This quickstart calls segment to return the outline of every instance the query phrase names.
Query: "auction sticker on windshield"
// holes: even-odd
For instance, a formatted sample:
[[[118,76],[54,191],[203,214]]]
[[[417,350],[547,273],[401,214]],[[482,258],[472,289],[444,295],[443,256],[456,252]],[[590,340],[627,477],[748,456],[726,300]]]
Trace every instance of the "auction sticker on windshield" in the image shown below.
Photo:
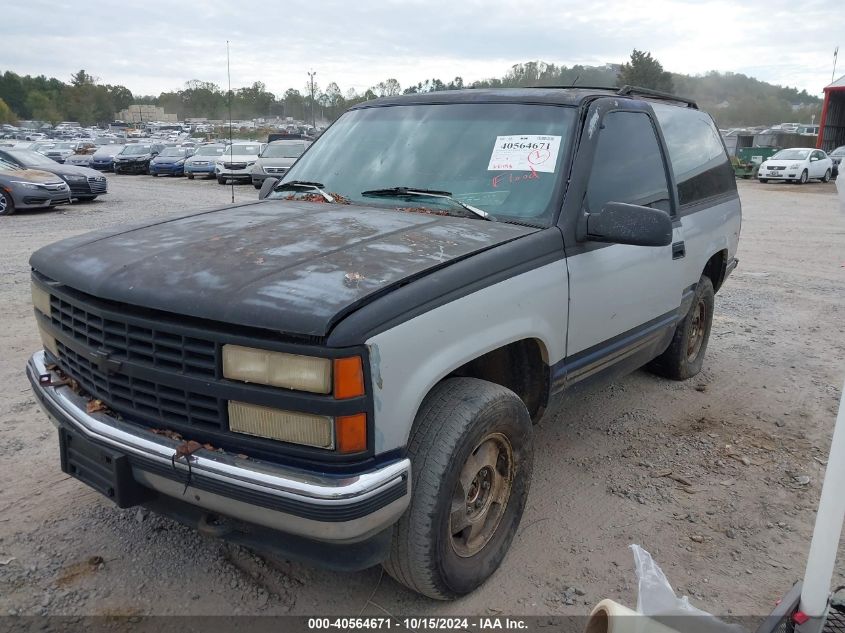
[[[497,136],[488,166],[488,171],[500,171],[505,170],[543,172],[553,173],[556,168],[556,163],[561,140],[561,136],[547,135],[511,135],[509,136]]]

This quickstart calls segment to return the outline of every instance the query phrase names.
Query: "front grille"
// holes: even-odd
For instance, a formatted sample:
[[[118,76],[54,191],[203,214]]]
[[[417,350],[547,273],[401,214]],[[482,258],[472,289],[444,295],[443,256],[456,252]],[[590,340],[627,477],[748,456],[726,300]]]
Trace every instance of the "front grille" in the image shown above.
[[[88,185],[90,188],[91,193],[96,194],[101,193],[105,193],[107,189],[107,180],[103,177],[88,177]]]
[[[224,162],[223,165],[225,169],[228,169],[241,170],[246,168],[246,163],[232,163]]]
[[[288,168],[284,167],[265,167],[265,172],[269,174],[282,174],[286,172]]]
[[[53,325],[83,345],[94,349],[106,349],[115,360],[127,360],[148,365],[155,368],[177,372],[186,375],[204,378],[216,377],[217,359],[216,344],[212,341],[184,336],[168,331],[157,324],[155,328],[138,326],[102,317],[92,313],[82,302],[73,303],[53,295],[51,299],[51,320]]]
[[[179,425],[200,428],[226,429],[226,402],[217,398],[122,374],[112,374],[101,371],[94,363],[57,341],[60,364],[65,371],[79,381],[85,390],[98,399],[102,400],[123,415],[141,417],[147,422],[154,422],[165,425]]]
[[[784,170],[787,168],[784,166],[770,166],[769,169],[772,170],[776,170],[781,171],[779,170]]]
[[[71,192],[75,194],[90,194],[90,188],[86,180],[82,181],[69,181],[69,187]]]

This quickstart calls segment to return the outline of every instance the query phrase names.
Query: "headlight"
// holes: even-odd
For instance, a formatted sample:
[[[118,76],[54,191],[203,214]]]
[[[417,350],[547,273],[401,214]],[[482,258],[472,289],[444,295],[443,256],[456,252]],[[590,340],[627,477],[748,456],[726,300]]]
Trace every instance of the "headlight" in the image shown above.
[[[53,354],[57,358],[59,357],[59,353],[56,341],[56,339],[42,327],[40,323],[38,325],[39,334],[44,348]]]
[[[234,345],[223,345],[223,377],[242,381],[325,394],[330,393],[332,385],[332,364],[330,359],[297,355],[250,348]]]
[[[256,161],[249,161],[246,163],[246,167],[249,167],[255,164]]]
[[[297,412],[291,412],[235,401],[228,401],[229,427],[231,431],[282,441],[328,449],[335,449],[334,428],[334,420],[330,417]]]
[[[24,188],[37,190],[42,188],[40,185],[28,182],[22,181],[11,181],[15,184],[22,186]]]
[[[259,163],[255,163],[252,168],[252,173],[256,174],[260,174],[264,173],[264,171],[261,164]]]
[[[51,316],[51,305],[50,294],[41,287],[33,282],[31,282],[31,291],[33,307],[46,316]]]
[[[175,162],[174,164],[178,166],[180,165],[184,165],[185,164],[185,160],[183,159],[180,160]]]
[[[801,163],[794,163],[789,166],[789,169],[797,169],[801,167]]]

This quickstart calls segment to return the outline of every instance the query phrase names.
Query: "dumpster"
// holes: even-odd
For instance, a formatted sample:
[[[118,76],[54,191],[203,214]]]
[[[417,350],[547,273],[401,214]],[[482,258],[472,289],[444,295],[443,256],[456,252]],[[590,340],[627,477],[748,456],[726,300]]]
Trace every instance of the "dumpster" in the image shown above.
[[[737,150],[736,156],[731,158],[731,162],[734,169],[735,176],[739,178],[755,178],[761,164],[781,149],[780,148],[762,147],[745,147]]]

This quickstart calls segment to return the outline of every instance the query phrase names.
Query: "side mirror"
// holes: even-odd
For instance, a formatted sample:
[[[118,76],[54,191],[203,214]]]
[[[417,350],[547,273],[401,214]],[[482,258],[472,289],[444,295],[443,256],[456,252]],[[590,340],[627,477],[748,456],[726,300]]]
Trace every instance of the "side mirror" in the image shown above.
[[[617,202],[608,202],[600,212],[587,215],[585,239],[594,241],[645,246],[665,246],[672,243],[672,220],[668,213],[659,209]]]
[[[258,197],[260,201],[267,198],[270,193],[279,181],[280,180],[276,178],[270,177],[269,178],[265,178],[260,189]]]

